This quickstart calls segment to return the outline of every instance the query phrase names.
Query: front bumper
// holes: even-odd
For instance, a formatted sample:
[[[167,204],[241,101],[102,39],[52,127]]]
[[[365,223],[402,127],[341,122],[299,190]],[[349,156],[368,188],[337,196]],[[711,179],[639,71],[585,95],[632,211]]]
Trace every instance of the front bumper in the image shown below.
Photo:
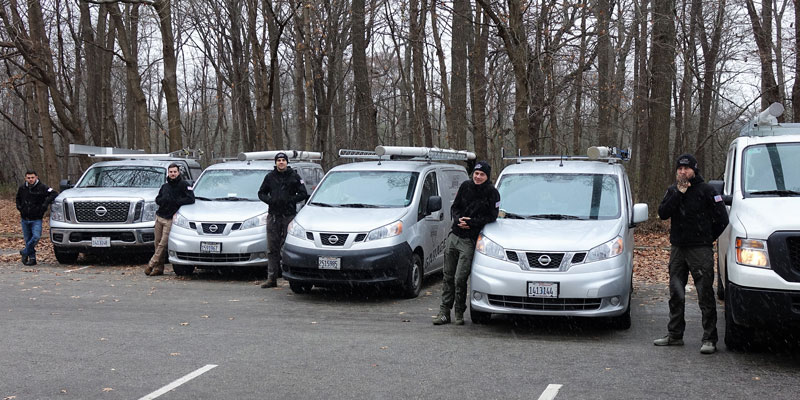
[[[201,267],[205,266],[212,267],[222,266],[261,267],[267,265],[267,246],[266,229],[262,227],[249,229],[241,231],[233,231],[226,235],[199,234],[197,230],[187,229],[173,225],[169,235],[168,250],[169,263],[176,265],[189,265]],[[217,253],[201,252],[201,242],[213,242],[221,244],[221,251]]]
[[[729,300],[724,307],[730,307],[732,314],[735,323],[746,326],[759,327],[770,326],[774,327],[793,326],[800,326],[800,291],[791,291],[767,289],[761,289],[745,287],[729,282],[725,288]]]
[[[329,285],[391,284],[401,283],[405,280],[412,262],[412,251],[407,242],[381,248],[336,250],[302,247],[291,244],[287,242],[282,249],[282,275],[287,280],[322,286]],[[341,261],[341,270],[327,270],[319,269],[319,257],[338,257]]]
[[[495,259],[476,252],[473,261],[470,283],[471,287],[470,296],[471,307],[479,311],[502,314],[577,316],[595,317],[622,315],[628,307],[631,284],[631,269],[624,255],[605,260],[584,264],[573,265],[566,271],[524,271],[515,263]],[[528,297],[527,289],[528,282],[558,282],[558,298],[538,298]]]
[[[51,225],[50,232],[50,239],[54,246],[72,251],[89,252],[106,252],[115,249],[120,249],[136,251],[152,251],[154,247],[154,229],[152,223],[150,226],[130,227],[82,227],[78,228],[66,227],[55,227]],[[109,237],[111,247],[92,247],[92,237]]]

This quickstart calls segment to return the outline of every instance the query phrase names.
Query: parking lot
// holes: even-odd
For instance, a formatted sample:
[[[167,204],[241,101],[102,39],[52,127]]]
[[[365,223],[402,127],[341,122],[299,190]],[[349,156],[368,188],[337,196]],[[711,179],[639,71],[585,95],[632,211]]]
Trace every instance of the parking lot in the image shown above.
[[[800,378],[800,352],[796,345],[790,350],[776,339],[766,341],[771,346],[742,353],[727,352],[720,339],[719,353],[708,356],[699,354],[701,332],[699,311],[692,291],[687,298],[687,328],[684,347],[657,348],[651,340],[664,334],[667,317],[667,293],[665,285],[637,283],[633,298],[633,327],[627,331],[613,331],[592,320],[494,317],[490,324],[434,327],[430,322],[438,307],[440,277],[428,280],[419,298],[406,300],[379,291],[351,292],[315,289],[308,295],[294,295],[283,281],[276,289],[260,289],[256,277],[243,273],[226,274],[200,273],[188,278],[177,278],[168,267],[164,277],[148,278],[137,268],[118,265],[100,266],[91,259],[69,269],[54,263],[25,267],[18,263],[0,263],[0,310],[3,330],[0,336],[0,397],[9,400],[60,398],[82,399],[313,398],[524,398],[529,399],[748,398],[795,399]],[[718,325],[723,335],[722,305]]]

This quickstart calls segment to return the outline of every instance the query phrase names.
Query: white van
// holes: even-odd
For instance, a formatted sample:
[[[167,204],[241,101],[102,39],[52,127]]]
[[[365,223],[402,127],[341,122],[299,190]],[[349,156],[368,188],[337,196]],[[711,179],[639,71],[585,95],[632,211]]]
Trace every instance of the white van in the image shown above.
[[[752,340],[755,330],[769,330],[770,328],[800,326],[800,123],[778,123],[776,119],[783,111],[783,107],[776,102],[741,130],[740,137],[733,140],[728,149],[724,180],[709,182],[722,194],[729,213],[729,225],[718,240],[718,296],[725,299],[725,344],[730,350],[745,347]]]
[[[291,289],[297,293],[307,292],[314,286],[381,284],[400,286],[404,297],[412,298],[419,295],[424,276],[442,269],[444,244],[452,222],[449,210],[460,184],[469,178],[465,167],[436,160],[473,160],[475,153],[428,148],[378,146],[375,152],[347,150],[341,150],[339,156],[347,158],[370,158],[375,161],[358,162],[337,166],[327,173],[305,206],[290,224],[282,255],[282,276],[289,281]]]

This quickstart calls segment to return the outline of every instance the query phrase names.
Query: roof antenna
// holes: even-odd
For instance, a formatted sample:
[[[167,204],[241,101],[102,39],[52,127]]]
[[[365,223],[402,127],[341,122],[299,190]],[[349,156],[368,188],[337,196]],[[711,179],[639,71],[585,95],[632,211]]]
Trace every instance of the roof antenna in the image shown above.
[[[563,149],[562,149],[560,161],[560,163],[559,167],[563,167],[564,156]]]

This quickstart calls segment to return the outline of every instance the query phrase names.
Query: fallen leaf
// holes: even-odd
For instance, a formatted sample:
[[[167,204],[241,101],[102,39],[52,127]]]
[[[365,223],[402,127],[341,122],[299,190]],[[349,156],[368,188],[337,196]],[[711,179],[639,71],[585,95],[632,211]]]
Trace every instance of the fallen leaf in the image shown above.
[[[400,322],[412,322],[408,319],[404,319]]]
[[[107,338],[102,337],[98,340],[103,341],[107,341]]]
[[[172,352],[174,353],[171,353],[168,355],[173,356],[180,356],[180,353],[176,352]]]
[[[227,318],[230,320],[234,320],[236,318],[232,317]]]
[[[317,322],[316,321],[312,321],[311,324],[317,324]]]
[[[105,392],[109,392],[114,390],[113,388],[107,387],[108,388],[103,388],[102,391]]]
[[[206,319],[210,317],[207,315],[203,315],[199,317],[201,318],[205,318]]]
[[[404,312],[399,312],[398,315],[403,315],[407,313],[403,311]]]
[[[388,346],[382,346],[379,348],[383,350],[388,349]]]
[[[227,301],[231,302],[238,302],[241,300],[235,299],[231,299]]]
[[[753,380],[758,381],[762,379],[759,377],[753,377]]]
[[[181,321],[180,326],[188,326],[189,324],[189,322],[182,322]]]

